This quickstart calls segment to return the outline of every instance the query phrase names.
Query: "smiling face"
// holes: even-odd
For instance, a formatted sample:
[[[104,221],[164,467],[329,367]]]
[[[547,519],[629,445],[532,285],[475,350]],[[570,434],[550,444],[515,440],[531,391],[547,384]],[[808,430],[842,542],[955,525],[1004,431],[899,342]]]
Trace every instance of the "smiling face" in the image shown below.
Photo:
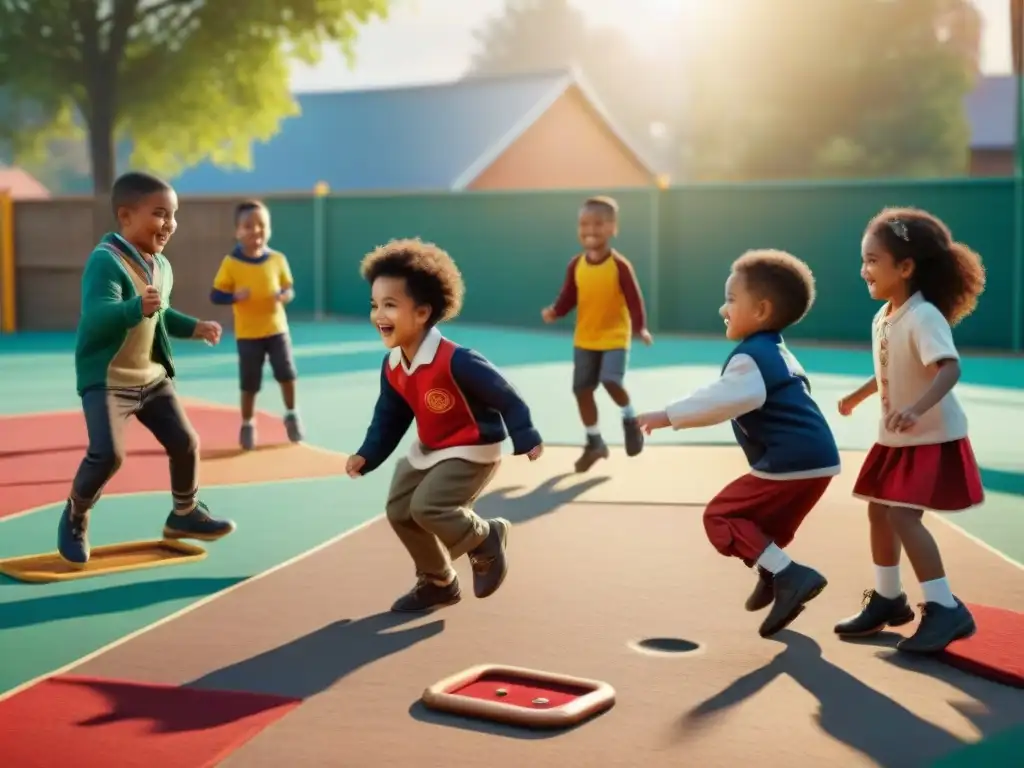
[[[175,217],[178,207],[177,195],[173,190],[167,189],[154,192],[141,198],[133,205],[120,207],[117,212],[121,235],[143,254],[154,254],[162,252],[177,226]]]
[[[370,321],[377,328],[386,347],[390,349],[397,347],[407,349],[418,344],[426,331],[431,315],[431,307],[427,305],[418,305],[408,292],[405,278],[381,276],[373,282],[372,289]]]
[[[766,328],[772,316],[772,307],[769,301],[757,296],[749,290],[746,277],[740,272],[733,272],[727,280],[725,287],[725,302],[720,309],[720,314],[726,324],[726,336],[731,340],[740,340]]]
[[[257,207],[239,214],[235,236],[246,256],[254,256],[262,253],[270,238],[271,234],[270,218],[267,210],[262,207]]]
[[[578,225],[578,235],[580,243],[588,253],[602,253],[608,250],[610,240],[617,234],[617,222],[603,208],[595,207],[584,207],[579,216]]]
[[[898,263],[881,240],[869,232],[862,240],[862,259],[861,276],[865,281],[872,298],[882,301],[904,298],[907,291],[908,282],[913,275],[914,263],[910,258]]]

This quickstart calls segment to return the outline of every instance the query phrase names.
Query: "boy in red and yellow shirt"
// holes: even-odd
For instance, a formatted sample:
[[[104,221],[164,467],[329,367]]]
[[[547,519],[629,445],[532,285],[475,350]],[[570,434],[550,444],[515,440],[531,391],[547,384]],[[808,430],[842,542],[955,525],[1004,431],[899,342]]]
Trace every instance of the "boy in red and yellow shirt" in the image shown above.
[[[528,408],[514,388],[484,357],[443,337],[435,325],[458,314],[465,291],[461,274],[448,254],[436,246],[416,240],[398,240],[379,248],[364,258],[361,272],[372,288],[371,319],[390,352],[382,363],[380,393],[363,445],[347,460],[346,474],[356,478],[377,468],[392,454],[414,421],[418,438],[408,455],[397,463],[385,507],[388,520],[413,559],[418,583],[391,607],[396,612],[422,612],[459,602],[462,593],[451,561],[468,554],[472,565],[475,597],[488,597],[501,586],[507,571],[505,551],[510,523],[502,518],[483,520],[471,509],[474,502],[493,477],[500,463],[504,439],[511,437],[514,453],[536,460],[544,449]]]
[[[647,326],[642,292],[630,262],[610,246],[611,239],[618,234],[618,206],[614,198],[597,197],[586,200],[579,214],[579,240],[585,251],[573,258],[568,267],[561,291],[554,304],[541,311],[544,321],[550,323],[576,309],[573,388],[582,422],[586,430],[586,445],[575,465],[576,472],[585,472],[599,460],[608,457],[609,450],[599,431],[595,390],[600,383],[622,411],[626,454],[637,456],[643,449],[644,437],[624,382],[631,337],[637,334],[648,346],[653,340]]]

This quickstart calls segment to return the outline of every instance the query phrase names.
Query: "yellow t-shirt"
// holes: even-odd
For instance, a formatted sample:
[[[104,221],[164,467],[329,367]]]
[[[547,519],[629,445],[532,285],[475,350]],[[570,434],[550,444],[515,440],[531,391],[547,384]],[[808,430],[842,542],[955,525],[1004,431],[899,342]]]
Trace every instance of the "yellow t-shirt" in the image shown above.
[[[213,287],[215,292],[233,294],[247,288],[250,294],[246,299],[232,303],[236,338],[243,339],[263,338],[288,332],[288,324],[284,304],[277,299],[279,292],[293,287],[293,279],[287,259],[281,252],[269,250],[257,258],[248,258],[237,249],[224,258],[214,280]]]
[[[554,306],[556,316],[563,316],[574,308],[577,312],[574,346],[586,350],[603,351],[629,348],[632,335],[639,333],[646,328],[646,314],[641,291],[632,264],[614,249],[607,257],[597,263],[591,262],[581,253],[569,263],[562,289]]]

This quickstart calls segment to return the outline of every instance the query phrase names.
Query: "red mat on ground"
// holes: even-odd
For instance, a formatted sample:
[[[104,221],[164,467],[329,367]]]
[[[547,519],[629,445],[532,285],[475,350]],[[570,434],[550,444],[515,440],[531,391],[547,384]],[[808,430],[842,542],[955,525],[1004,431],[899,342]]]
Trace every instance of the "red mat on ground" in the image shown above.
[[[1010,686],[1024,688],[1024,647],[1019,640],[1024,634],[1024,614],[1000,608],[973,604],[968,606],[976,621],[977,631],[973,636],[951,644],[939,657],[943,662],[972,674]]]
[[[19,768],[135,768],[203,768],[216,765],[248,740],[299,705],[299,700],[259,694],[203,690],[60,675],[43,681],[0,703],[0,755],[2,764]]]
[[[88,442],[83,415],[76,411],[69,411],[0,418],[0,518],[23,511],[58,502],[65,498],[75,472],[85,453]],[[125,471],[119,472],[104,490],[108,494],[165,490],[169,484],[166,454],[154,437],[133,418],[128,424],[125,440],[127,456]],[[237,449],[239,421],[237,409],[186,402],[186,411],[199,437],[202,457]],[[281,420],[258,412],[255,418],[262,445],[286,444],[288,440]]]

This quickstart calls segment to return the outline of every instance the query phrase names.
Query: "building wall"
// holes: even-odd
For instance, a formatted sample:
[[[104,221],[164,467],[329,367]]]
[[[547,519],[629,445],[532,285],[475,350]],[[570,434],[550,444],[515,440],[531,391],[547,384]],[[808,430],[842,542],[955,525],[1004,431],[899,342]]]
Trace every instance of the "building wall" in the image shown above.
[[[1013,175],[1015,159],[1013,148],[1009,149],[977,150],[972,150],[970,161],[970,175],[974,177],[1005,177]]]
[[[469,185],[472,190],[574,189],[617,188],[650,186],[653,182],[652,176],[608,128],[600,116],[596,114],[576,88],[570,88],[490,166]]]

